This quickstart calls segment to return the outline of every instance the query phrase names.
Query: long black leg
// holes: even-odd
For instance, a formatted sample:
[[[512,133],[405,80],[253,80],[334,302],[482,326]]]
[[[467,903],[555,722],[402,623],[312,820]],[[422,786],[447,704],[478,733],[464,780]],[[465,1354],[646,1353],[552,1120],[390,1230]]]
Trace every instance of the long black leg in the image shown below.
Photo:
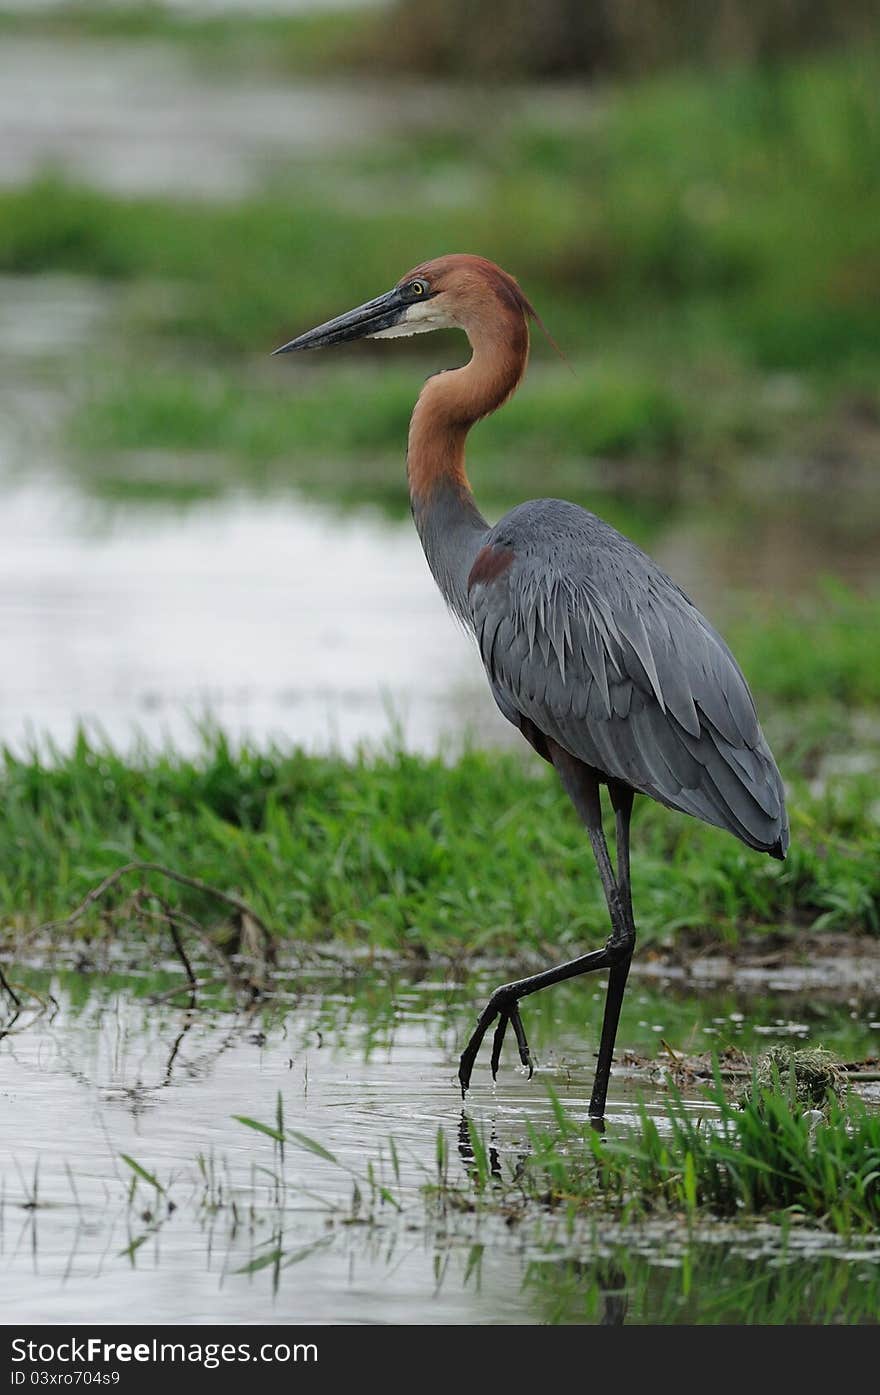
[[[619,1019],[635,941],[635,931],[632,910],[629,861],[629,829],[634,794],[628,787],[609,783],[609,790],[616,815],[617,850],[617,878],[612,868],[603,831],[598,781],[587,778],[585,768],[562,751],[554,760],[565,787],[586,825],[602,882],[612,924],[612,934],[606,947],[616,952],[610,968],[602,1030],[589,1112],[592,1118],[603,1118]]]
[[[629,873],[629,829],[633,798],[632,790],[618,786],[610,786],[610,792],[616,815],[617,849],[617,884],[621,907],[627,927],[628,955],[610,969],[595,1078],[589,1109],[590,1117],[603,1118],[617,1031],[635,940]]]
[[[611,784],[608,788],[616,816],[617,879],[622,905],[632,933],[635,937],[630,878],[630,825],[634,796],[634,792],[626,786]]]
[[[612,933],[604,947],[550,970],[504,985],[492,994],[460,1059],[459,1078],[463,1095],[469,1086],[474,1063],[485,1033],[495,1018],[499,1018],[493,1042],[492,1071],[495,1076],[508,1021],[514,1027],[522,1062],[532,1069],[530,1056],[517,1005],[520,999],[569,978],[607,968],[612,971],[629,966],[635,934],[623,902],[628,905],[628,842],[626,838],[626,891],[623,897],[614,874],[602,826],[598,779],[593,772],[554,743],[548,740],[549,751],[565,788],[587,828],[612,921]],[[618,1001],[612,1020],[607,1007],[602,1043],[609,1034],[610,1044],[604,1054],[601,1045],[592,1101],[601,1097],[603,1109],[620,1006]],[[615,991],[613,996],[609,982],[609,1000],[622,999],[626,977],[614,974]],[[628,830],[629,811],[625,812],[625,822]],[[632,794],[626,790],[631,808]],[[604,1084],[600,1077],[604,1071]]]

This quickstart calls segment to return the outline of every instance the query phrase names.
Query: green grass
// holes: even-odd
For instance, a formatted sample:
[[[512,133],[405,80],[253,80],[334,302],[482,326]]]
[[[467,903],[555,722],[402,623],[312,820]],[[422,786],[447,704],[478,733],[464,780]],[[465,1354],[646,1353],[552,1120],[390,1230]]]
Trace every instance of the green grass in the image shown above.
[[[860,596],[828,579],[819,593],[794,604],[763,604],[760,624],[743,619],[733,625],[728,638],[744,670],[751,677],[755,687],[781,705],[790,706],[808,701],[845,703],[853,707],[880,707],[880,664],[878,660],[878,637],[880,633],[880,596]]]
[[[480,752],[466,753],[453,763],[398,753],[349,761],[270,749],[233,754],[220,737],[213,737],[198,759],[152,754],[126,760],[81,738],[72,752],[47,761],[7,755],[0,785],[0,918],[13,930],[66,915],[100,879],[133,857],[159,863],[244,897],[277,936],[299,942],[339,939],[350,944],[383,947],[400,954],[431,952],[459,957],[499,950],[509,955],[550,945],[561,954],[606,935],[607,914],[584,834],[553,773],[535,760]],[[643,940],[668,942],[680,932],[707,941],[733,940],[749,929],[834,928],[866,933],[880,930],[880,841],[874,780],[864,777],[833,780],[819,796],[796,781],[791,801],[793,849],[784,865],[753,853],[728,836],[641,800],[635,824],[634,893]],[[223,926],[231,913],[198,894],[151,877],[140,877],[171,902],[192,909],[205,924]],[[77,931],[130,923],[131,882],[114,887],[80,924]]]
[[[701,1212],[719,1217],[770,1216],[807,1218],[843,1235],[875,1229],[880,1218],[880,1115],[852,1095],[844,1107],[832,1101],[823,1120],[807,1115],[781,1090],[763,1090],[741,1107],[730,1104],[719,1082],[709,1094],[710,1107],[704,1119],[673,1092],[667,1110],[668,1129],[661,1132],[653,1118],[642,1108],[639,1130],[622,1138],[605,1138],[576,1121],[555,1101],[556,1125],[552,1131],[533,1132],[534,1153],[528,1163],[529,1189],[554,1205],[605,1206],[630,1217],[662,1211],[696,1219]]]
[[[219,458],[218,477],[246,478],[252,486],[289,483],[339,498],[366,494],[405,505],[407,499],[404,461],[410,413],[426,372],[419,362],[399,365],[392,359],[386,367],[341,363],[330,373],[282,360],[273,376],[199,369],[190,365],[129,368],[110,363],[94,368],[71,417],[70,434],[82,467],[95,483],[110,470],[125,471],[125,454],[145,449],[169,452],[179,476],[188,452],[210,452]],[[693,456],[698,433],[690,429],[684,400],[625,365],[590,365],[573,376],[568,373],[535,373],[513,404],[475,430],[470,451],[481,498],[511,501],[534,489],[535,460],[544,460],[543,490],[585,502],[597,483],[596,461],[636,457],[659,467],[652,488],[645,489],[646,505],[674,487],[680,463],[672,455]],[[451,341],[444,361],[450,366],[465,355],[464,345]]]

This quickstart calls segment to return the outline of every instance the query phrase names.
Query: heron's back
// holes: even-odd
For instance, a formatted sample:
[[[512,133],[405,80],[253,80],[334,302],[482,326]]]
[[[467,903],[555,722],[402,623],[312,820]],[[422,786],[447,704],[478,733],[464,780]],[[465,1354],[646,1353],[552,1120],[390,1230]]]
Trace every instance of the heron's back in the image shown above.
[[[544,498],[518,506],[491,528],[469,576],[468,598],[478,644],[499,708],[515,724],[529,723],[596,770],[670,806],[728,830],[751,846],[783,858],[789,838],[782,780],[762,732],[746,680],[726,644],[679,587],[642,550],[594,514],[564,501]]]

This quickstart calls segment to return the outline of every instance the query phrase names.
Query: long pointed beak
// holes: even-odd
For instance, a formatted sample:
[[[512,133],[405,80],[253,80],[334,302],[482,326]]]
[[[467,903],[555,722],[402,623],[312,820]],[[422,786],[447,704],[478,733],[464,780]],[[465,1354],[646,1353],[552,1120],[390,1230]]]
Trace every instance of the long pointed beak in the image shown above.
[[[276,354],[315,349],[355,340],[366,337],[393,326],[403,317],[407,307],[400,289],[396,287],[390,291],[293,339],[272,352]]]

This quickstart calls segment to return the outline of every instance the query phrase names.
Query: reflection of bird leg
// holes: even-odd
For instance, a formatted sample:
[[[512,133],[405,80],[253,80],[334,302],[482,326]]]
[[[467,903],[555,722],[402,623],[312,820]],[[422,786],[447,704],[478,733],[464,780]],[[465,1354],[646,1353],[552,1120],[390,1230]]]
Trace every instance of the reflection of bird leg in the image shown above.
[[[459,1121],[458,1136],[458,1151],[466,1171],[470,1176],[470,1168],[474,1161],[474,1155],[470,1129],[470,1121],[466,1111],[462,1110]]]
[[[489,1147],[489,1165],[491,1175],[497,1180],[501,1181],[501,1166],[500,1155],[496,1146],[494,1144]],[[493,1138],[495,1137],[493,1132]]]
[[[627,1287],[625,1274],[615,1266],[610,1265],[606,1268],[600,1268],[597,1272],[597,1277],[600,1287],[603,1305],[602,1315],[599,1320],[599,1325],[623,1325],[628,1307]]]
[[[458,1136],[458,1152],[470,1180],[480,1182],[480,1172],[474,1140],[473,1125],[465,1110],[462,1110],[459,1123]],[[489,1147],[486,1151],[489,1173],[495,1180],[501,1181],[501,1159],[496,1144],[496,1136],[493,1129]]]

